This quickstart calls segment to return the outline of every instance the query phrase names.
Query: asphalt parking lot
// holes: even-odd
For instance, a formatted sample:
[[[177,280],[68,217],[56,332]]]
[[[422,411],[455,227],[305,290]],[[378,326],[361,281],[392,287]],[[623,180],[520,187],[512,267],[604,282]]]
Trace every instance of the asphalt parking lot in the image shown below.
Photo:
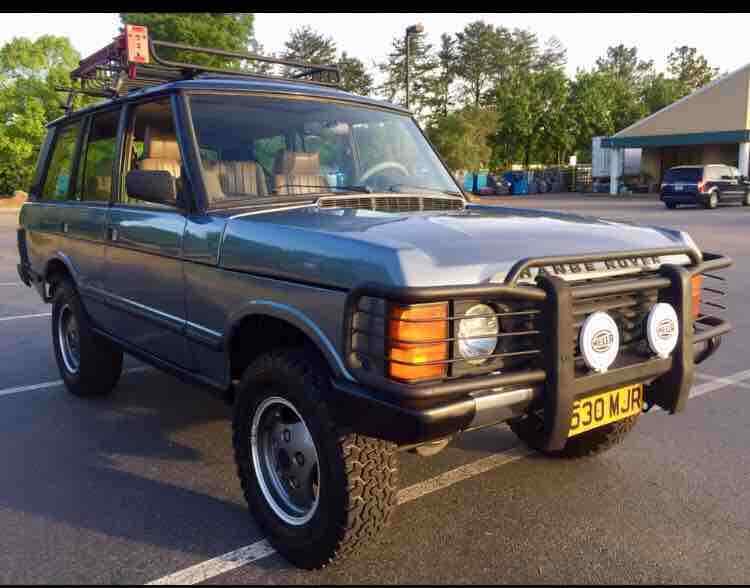
[[[150,582],[277,583],[747,583],[750,577],[750,366],[747,356],[750,340],[750,209],[737,206],[708,210],[686,208],[668,212],[658,201],[643,199],[540,195],[497,199],[500,204],[578,212],[687,230],[704,250],[729,254],[736,262],[729,272],[729,315],[735,327],[716,356],[701,364],[688,411],[672,417],[656,410],[644,415],[625,443],[598,458],[572,462],[555,461],[526,452],[505,426],[463,435],[433,459],[402,454],[402,503],[390,532],[364,554],[315,573],[296,570],[268,548],[245,505],[235,473],[230,444],[230,409],[204,392],[143,366],[130,357],[115,393],[107,399],[85,400],[69,396],[60,384],[51,346],[49,308],[16,277],[15,213],[0,212],[0,445],[4,457],[0,474],[0,583],[145,583]]]

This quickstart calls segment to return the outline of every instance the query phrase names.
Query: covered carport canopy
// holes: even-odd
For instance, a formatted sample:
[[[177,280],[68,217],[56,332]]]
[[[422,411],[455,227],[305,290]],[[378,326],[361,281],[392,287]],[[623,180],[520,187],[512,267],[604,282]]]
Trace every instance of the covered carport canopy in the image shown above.
[[[750,63],[736,71],[721,77],[687,96],[601,141],[603,146],[612,149],[610,160],[611,192],[616,193],[620,172],[622,168],[622,148],[643,148],[642,170],[658,179],[672,165],[692,165],[722,163],[738,167],[743,175],[747,176],[750,159]]]

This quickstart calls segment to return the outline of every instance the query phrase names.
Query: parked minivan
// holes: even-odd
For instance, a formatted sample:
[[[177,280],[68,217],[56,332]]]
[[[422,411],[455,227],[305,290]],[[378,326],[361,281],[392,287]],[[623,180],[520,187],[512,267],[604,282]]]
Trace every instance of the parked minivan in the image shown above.
[[[671,168],[666,172],[661,188],[661,199],[669,209],[674,209],[679,204],[694,204],[713,209],[721,203],[733,201],[740,202],[746,206],[750,205],[750,184],[747,177],[741,175],[737,168],[721,164],[711,164],[699,166],[679,166]]]

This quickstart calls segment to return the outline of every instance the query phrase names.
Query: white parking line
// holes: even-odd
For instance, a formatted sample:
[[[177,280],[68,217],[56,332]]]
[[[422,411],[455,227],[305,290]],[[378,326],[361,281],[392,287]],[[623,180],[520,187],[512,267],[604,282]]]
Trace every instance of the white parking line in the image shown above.
[[[275,550],[269,545],[265,538],[257,542],[150,582],[151,585],[186,585],[206,581],[220,574],[228,572],[274,554]],[[400,490],[398,497],[399,504],[403,504],[510,463],[517,461],[534,452],[523,446],[519,445],[500,453],[488,456]],[[741,381],[750,378],[750,370],[746,370],[724,378],[719,378],[699,373],[698,378],[708,381],[691,389],[690,398],[694,398],[727,386],[733,385],[750,388],[750,384]]]
[[[26,319],[43,317],[47,317],[51,316],[51,312],[46,312],[48,313],[43,313],[22,315],[8,316],[4,317],[0,317],[0,321],[6,321]]]
[[[0,283],[0,287],[5,286],[17,286],[24,285],[23,283],[19,281],[20,282],[8,282]]]
[[[4,389],[0,389],[0,397],[10,395],[37,390],[57,387],[64,384],[63,380],[55,380],[32,385],[18,386]],[[155,369],[149,366],[137,366],[139,367],[129,368],[123,371],[124,374],[136,373]]]

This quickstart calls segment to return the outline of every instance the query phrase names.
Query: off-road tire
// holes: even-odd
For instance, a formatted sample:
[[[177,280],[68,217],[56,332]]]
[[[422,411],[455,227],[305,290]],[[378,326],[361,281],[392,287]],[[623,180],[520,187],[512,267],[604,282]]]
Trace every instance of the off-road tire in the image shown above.
[[[601,453],[622,442],[625,437],[634,427],[638,419],[638,415],[608,424],[575,436],[568,439],[563,449],[554,451],[546,450],[542,447],[544,437],[542,423],[538,417],[532,414],[509,422],[510,429],[525,443],[532,448],[550,457],[573,459],[593,456]]]
[[[251,513],[277,551],[295,565],[308,569],[321,568],[334,560],[354,553],[377,537],[388,524],[397,504],[398,480],[397,449],[396,444],[339,429],[327,402],[330,376],[324,362],[315,351],[303,349],[282,349],[259,356],[246,369],[238,386],[233,418],[233,443],[236,463],[242,488]],[[303,418],[316,447],[318,457],[319,501],[315,513],[310,520],[302,525],[290,525],[275,513],[264,496],[255,473],[250,438],[251,424],[256,411],[269,396],[280,397],[291,403]]]
[[[122,373],[123,351],[113,343],[92,331],[91,322],[74,286],[67,278],[53,283],[52,317],[51,326],[54,352],[58,367],[67,390],[72,394],[79,397],[95,397],[107,395],[114,389]],[[58,334],[58,327],[61,311],[66,306],[71,310],[78,327],[80,361],[77,372],[70,372],[63,359]]]

